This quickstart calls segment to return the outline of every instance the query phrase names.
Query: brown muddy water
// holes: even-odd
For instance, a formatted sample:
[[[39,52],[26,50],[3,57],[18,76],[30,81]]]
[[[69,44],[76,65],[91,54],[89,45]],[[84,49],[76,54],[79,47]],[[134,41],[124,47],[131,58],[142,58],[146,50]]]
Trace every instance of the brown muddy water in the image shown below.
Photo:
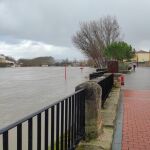
[[[89,73],[95,71],[95,69],[86,67],[81,71],[80,67],[67,67],[67,80],[65,80],[64,73],[64,67],[33,67],[35,68],[29,67],[24,68],[0,68],[0,129],[38,110],[68,95],[74,92],[75,86],[83,82],[88,80]],[[9,134],[9,142],[11,146],[9,150],[16,150],[16,129],[12,129]],[[24,139],[23,144],[23,150],[27,150],[27,123],[23,123],[23,135]],[[0,135],[0,150],[2,150],[2,140]],[[34,135],[36,138],[36,126],[33,130]],[[36,145],[35,148],[33,143],[33,149],[36,149]],[[36,122],[35,118],[32,122]],[[37,141],[32,141],[35,142]]]

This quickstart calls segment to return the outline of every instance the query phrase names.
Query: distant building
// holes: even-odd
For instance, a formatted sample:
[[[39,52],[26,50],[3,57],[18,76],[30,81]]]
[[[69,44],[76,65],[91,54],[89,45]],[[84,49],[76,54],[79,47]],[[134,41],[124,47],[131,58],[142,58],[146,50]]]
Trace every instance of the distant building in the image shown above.
[[[0,67],[5,67],[14,66],[16,64],[12,61],[7,60],[5,56],[2,54],[0,54]]]
[[[4,55],[0,54],[0,63],[6,62],[5,61],[6,59]]]
[[[150,51],[148,52],[149,51],[139,50],[141,51],[137,51],[136,54],[135,58],[133,59],[140,63],[141,61],[141,63],[146,62],[150,62]]]

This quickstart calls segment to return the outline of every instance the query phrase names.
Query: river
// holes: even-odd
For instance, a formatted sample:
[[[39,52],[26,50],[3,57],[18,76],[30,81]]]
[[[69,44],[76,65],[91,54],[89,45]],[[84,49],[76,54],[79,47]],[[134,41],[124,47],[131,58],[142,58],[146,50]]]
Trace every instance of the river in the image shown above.
[[[64,67],[28,67],[22,68],[24,67],[16,68],[0,68],[0,128],[1,128],[22,118],[32,113],[41,108],[50,104],[62,98],[63,97],[68,95],[74,92],[75,86],[87,80],[88,80],[88,74],[95,70],[94,69],[86,67],[85,67],[82,72],[79,67],[67,67],[67,80],[64,79]]]

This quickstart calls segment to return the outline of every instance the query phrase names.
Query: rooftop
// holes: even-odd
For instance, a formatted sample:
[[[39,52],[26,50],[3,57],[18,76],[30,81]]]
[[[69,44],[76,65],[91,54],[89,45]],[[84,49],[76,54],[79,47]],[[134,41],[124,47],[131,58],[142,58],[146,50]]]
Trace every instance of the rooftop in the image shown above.
[[[140,50],[135,53],[150,53],[149,51]]]

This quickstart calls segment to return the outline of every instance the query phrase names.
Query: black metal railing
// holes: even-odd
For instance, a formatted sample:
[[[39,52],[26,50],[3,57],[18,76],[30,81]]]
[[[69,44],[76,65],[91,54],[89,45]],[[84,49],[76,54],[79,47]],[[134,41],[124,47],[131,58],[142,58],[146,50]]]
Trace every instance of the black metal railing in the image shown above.
[[[27,145],[25,149],[29,150],[33,150],[33,147],[38,150],[73,150],[84,136],[85,134],[85,90],[83,89],[77,91],[69,96],[46,107],[20,120],[0,130],[0,137],[2,137],[2,143],[2,150],[9,150],[9,147],[11,147],[11,138],[16,139],[14,143],[16,146],[15,150],[23,150],[25,140]],[[108,75],[104,75],[104,78],[97,82],[102,88],[102,108],[113,86],[113,74]],[[25,139],[23,124],[27,124],[25,132],[27,139],[26,141]],[[11,131],[15,129],[15,135],[11,135]],[[36,148],[35,147],[36,144]]]
[[[13,135],[9,135],[11,130],[16,129],[15,131],[16,136],[13,137],[16,138],[16,150],[22,150],[23,146],[24,139],[23,132],[23,127],[24,123],[27,123],[27,148],[28,150],[32,150],[34,146],[35,143],[36,145],[36,149],[39,150],[70,150],[74,149],[79,142],[80,140],[84,138],[85,130],[85,91],[86,90],[82,89],[65,98],[34,113],[0,130],[0,134],[2,137],[2,148],[3,150],[7,150],[11,147],[9,139]],[[36,127],[36,134],[33,135],[33,129],[34,131]],[[36,120],[35,122],[32,120]],[[42,145],[44,145],[43,149]],[[43,138],[44,140],[41,139]]]
[[[97,67],[96,72],[103,71],[106,73],[108,72],[107,68],[100,68],[102,69],[98,68]]]
[[[100,77],[104,75],[104,73],[107,73],[104,71],[97,71],[99,72],[94,72],[90,74],[89,75],[89,80],[96,79],[94,78]]]
[[[104,104],[113,86],[114,79],[114,75],[112,74],[111,74],[107,76],[104,76],[104,79],[101,80],[97,83],[101,86],[102,90],[102,101],[101,99],[102,102],[101,104],[103,108],[104,106]]]

